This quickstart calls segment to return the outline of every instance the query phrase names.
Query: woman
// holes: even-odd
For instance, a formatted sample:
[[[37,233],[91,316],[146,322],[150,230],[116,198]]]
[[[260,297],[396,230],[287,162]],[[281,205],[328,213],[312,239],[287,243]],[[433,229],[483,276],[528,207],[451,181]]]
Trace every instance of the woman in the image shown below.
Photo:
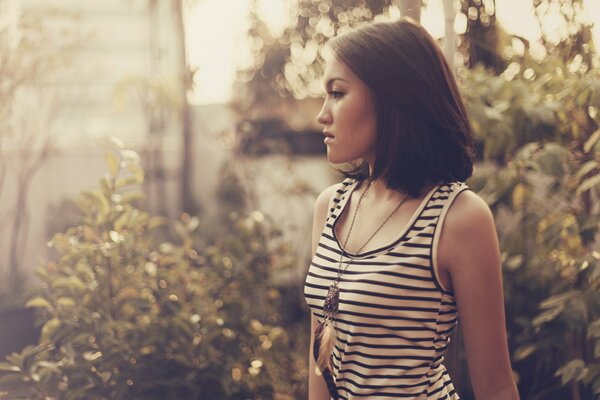
[[[401,397],[407,399],[459,399],[442,361],[451,332],[460,318],[473,389],[477,399],[519,399],[508,356],[498,242],[492,214],[486,203],[463,183],[472,173],[472,133],[456,83],[437,44],[421,26],[406,19],[395,22],[370,24],[335,38],[329,44],[333,56],[327,60],[324,79],[327,94],[317,120],[323,125],[328,158],[333,163],[353,162],[356,167],[343,182],[324,190],[316,201],[313,226],[313,257],[305,283],[305,298],[311,310],[311,342],[309,377],[309,400]]]

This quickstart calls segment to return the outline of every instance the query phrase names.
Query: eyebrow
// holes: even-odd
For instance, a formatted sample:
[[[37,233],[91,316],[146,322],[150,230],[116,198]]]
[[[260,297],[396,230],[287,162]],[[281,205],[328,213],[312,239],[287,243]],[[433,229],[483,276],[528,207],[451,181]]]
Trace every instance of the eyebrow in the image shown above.
[[[333,77],[329,79],[328,79],[325,85],[326,90],[327,89],[331,88],[332,85],[335,80],[339,80],[344,82],[348,82],[348,81],[342,78],[338,77]]]

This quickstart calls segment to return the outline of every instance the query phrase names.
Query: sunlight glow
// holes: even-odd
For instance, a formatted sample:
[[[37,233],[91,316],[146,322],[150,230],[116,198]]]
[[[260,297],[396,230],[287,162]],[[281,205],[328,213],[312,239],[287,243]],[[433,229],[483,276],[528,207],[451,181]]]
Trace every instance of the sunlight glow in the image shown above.
[[[200,67],[196,77],[196,87],[190,99],[194,104],[227,103],[231,98],[236,69],[240,65],[248,65],[251,56],[245,36],[249,26],[247,15],[251,0],[224,1],[220,0],[201,0],[189,9],[187,27],[190,65]],[[532,42],[538,41],[542,33],[535,18],[534,11],[531,0],[502,0],[496,2],[498,23],[508,32],[522,37]],[[273,36],[279,36],[290,20],[292,0],[258,0],[258,13],[268,26]],[[427,5],[422,11],[422,24],[436,38],[443,37],[444,30],[443,0],[427,0]],[[596,22],[593,28],[594,41],[600,46],[600,0],[584,0],[585,13],[581,13],[582,17]],[[564,29],[558,16],[550,14],[544,25],[544,32],[553,40],[558,40]],[[464,32],[466,21],[457,17],[454,27],[458,33]],[[543,55],[545,50],[542,46],[532,43],[531,51],[535,55]],[[390,12],[392,19],[399,16],[396,8]]]
[[[422,9],[421,14],[421,23],[433,37],[438,39],[444,36],[445,25],[444,16],[443,5],[442,0],[427,0],[427,6]]]
[[[236,44],[243,40],[248,29],[248,21],[247,16],[249,4],[249,0],[224,1],[220,0],[204,0],[196,2],[188,11],[186,27],[188,44],[188,54],[190,66],[199,68],[195,78],[195,89],[190,97],[190,103],[195,104],[204,104],[225,103],[230,100],[232,88],[237,68],[240,63],[237,59]]]

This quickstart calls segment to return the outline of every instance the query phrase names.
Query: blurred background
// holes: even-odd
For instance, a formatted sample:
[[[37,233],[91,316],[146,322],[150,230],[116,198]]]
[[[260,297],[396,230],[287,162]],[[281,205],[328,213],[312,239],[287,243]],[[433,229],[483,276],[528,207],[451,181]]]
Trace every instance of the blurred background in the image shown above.
[[[459,81],[476,137],[478,158],[469,186],[488,202],[494,213],[501,246],[509,343],[514,372],[523,399],[593,399],[600,395],[600,114],[600,79],[598,49],[600,41],[600,0],[89,0],[0,0],[0,358],[0,398],[57,399],[306,399],[310,314],[303,298],[303,284],[310,257],[311,208],[318,193],[342,177],[327,161],[317,116],[322,100],[323,45],[332,37],[364,22],[409,16],[420,21],[439,42]],[[446,361],[462,399],[472,399],[464,352],[457,337]]]

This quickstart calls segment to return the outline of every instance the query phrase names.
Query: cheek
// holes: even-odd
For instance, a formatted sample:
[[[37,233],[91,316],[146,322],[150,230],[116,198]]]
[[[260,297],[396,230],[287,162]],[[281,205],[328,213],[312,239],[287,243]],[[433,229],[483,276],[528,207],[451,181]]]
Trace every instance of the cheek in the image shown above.
[[[376,121],[375,114],[370,104],[363,99],[359,99],[359,101],[355,101],[348,110],[348,117],[349,115],[348,125],[353,131],[355,138],[354,138],[360,146],[364,148],[366,146],[371,147],[375,145],[376,139]]]

